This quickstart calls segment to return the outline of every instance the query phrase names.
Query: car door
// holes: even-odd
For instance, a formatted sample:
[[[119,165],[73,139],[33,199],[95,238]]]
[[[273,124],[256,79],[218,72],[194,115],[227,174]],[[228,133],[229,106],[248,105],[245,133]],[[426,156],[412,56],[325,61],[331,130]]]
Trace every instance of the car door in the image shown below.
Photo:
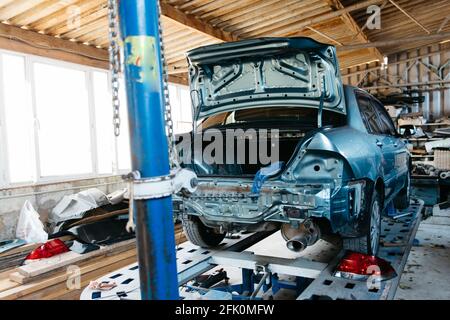
[[[395,159],[395,153],[396,147],[394,146],[394,142],[389,134],[386,133],[387,129],[383,126],[376,108],[372,102],[372,97],[364,93],[361,92],[356,94],[357,100],[361,115],[369,135],[369,143],[375,145],[379,153],[383,170],[383,179],[385,186],[385,198],[388,199],[393,195],[396,188],[396,184]]]
[[[391,118],[382,104],[376,99],[372,98],[371,102],[377,112],[379,116],[380,124],[382,125],[384,133],[391,140],[390,145],[391,152],[393,153],[393,166],[392,177],[396,180],[392,184],[394,188],[393,193],[397,194],[396,193],[403,188],[408,172],[408,164],[407,152],[406,147],[404,143],[398,136],[394,125]]]

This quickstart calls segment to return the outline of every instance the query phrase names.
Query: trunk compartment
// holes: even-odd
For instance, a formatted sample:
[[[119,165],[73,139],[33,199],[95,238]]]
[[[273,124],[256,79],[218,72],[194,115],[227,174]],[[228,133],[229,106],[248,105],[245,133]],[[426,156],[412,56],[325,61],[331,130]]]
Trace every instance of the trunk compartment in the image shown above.
[[[277,161],[288,163],[294,154],[299,144],[304,138],[307,131],[294,130],[290,131],[280,131],[277,137],[270,138],[270,134],[265,137],[261,137],[257,130],[257,143],[254,142],[255,136],[250,135],[245,138],[239,136],[234,138],[234,147],[230,146],[230,143],[225,142],[225,137],[223,142],[220,146],[223,156],[223,161],[217,161],[213,163],[207,163],[204,158],[198,159],[193,156],[191,163],[182,163],[183,167],[193,170],[200,177],[214,176],[229,177],[233,176],[240,177],[245,176],[253,178],[256,173],[262,168],[267,166]],[[203,141],[202,146],[202,154],[208,146],[215,142],[214,141]],[[272,143],[278,143],[277,147],[271,149]],[[233,161],[229,161],[230,153],[233,153]],[[260,148],[262,143],[266,145],[266,150]],[[196,154],[192,148],[191,155]],[[263,157],[259,154],[261,149]],[[255,147],[257,151],[255,156]],[[211,155],[217,155],[215,152]],[[195,147],[193,142],[192,147]],[[271,161],[266,162],[267,159]]]

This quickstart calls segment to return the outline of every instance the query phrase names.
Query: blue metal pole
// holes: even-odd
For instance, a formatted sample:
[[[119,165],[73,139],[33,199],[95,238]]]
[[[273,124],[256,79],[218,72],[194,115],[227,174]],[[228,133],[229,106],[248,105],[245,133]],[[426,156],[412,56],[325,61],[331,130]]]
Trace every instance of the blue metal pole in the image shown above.
[[[170,173],[167,138],[165,132],[163,83],[162,74],[162,65],[160,57],[159,17],[157,0],[121,0],[119,4],[119,13],[122,39],[124,44],[125,74],[128,107],[132,161],[132,169],[140,172],[142,178],[148,178],[165,176]],[[155,299],[162,300],[179,299],[177,278],[175,244],[172,204],[171,196],[157,199],[134,201],[138,254],[140,271],[141,295],[144,300]]]

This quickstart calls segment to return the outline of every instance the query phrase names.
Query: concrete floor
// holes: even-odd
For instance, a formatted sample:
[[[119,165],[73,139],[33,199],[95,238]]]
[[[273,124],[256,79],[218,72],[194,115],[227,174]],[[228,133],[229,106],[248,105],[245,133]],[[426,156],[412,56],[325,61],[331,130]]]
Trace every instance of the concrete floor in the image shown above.
[[[416,237],[418,241],[418,245],[413,246],[406,264],[395,299],[400,300],[416,300],[420,299],[433,300],[450,300],[450,209],[446,210],[434,211],[433,216],[421,222]]]

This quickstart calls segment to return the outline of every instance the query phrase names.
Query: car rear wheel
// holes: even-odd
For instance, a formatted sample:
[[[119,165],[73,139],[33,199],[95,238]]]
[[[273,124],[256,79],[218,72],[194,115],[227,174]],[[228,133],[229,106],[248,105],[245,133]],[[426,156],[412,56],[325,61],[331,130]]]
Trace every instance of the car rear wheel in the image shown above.
[[[396,209],[398,209],[402,210],[408,208],[410,204],[410,176],[408,173],[406,182],[404,187],[403,188],[394,199],[394,205]]]
[[[356,252],[358,252],[375,256],[378,252],[380,239],[381,229],[381,215],[382,207],[381,198],[377,191],[374,191],[369,211],[368,223],[369,223],[367,234],[361,237],[353,238],[347,238],[343,240],[344,249]]]
[[[222,242],[225,237],[226,233],[219,233],[214,229],[206,226],[202,223],[198,217],[193,216],[189,216],[182,219],[182,223],[184,232],[188,240],[194,244],[206,248],[218,246]]]

